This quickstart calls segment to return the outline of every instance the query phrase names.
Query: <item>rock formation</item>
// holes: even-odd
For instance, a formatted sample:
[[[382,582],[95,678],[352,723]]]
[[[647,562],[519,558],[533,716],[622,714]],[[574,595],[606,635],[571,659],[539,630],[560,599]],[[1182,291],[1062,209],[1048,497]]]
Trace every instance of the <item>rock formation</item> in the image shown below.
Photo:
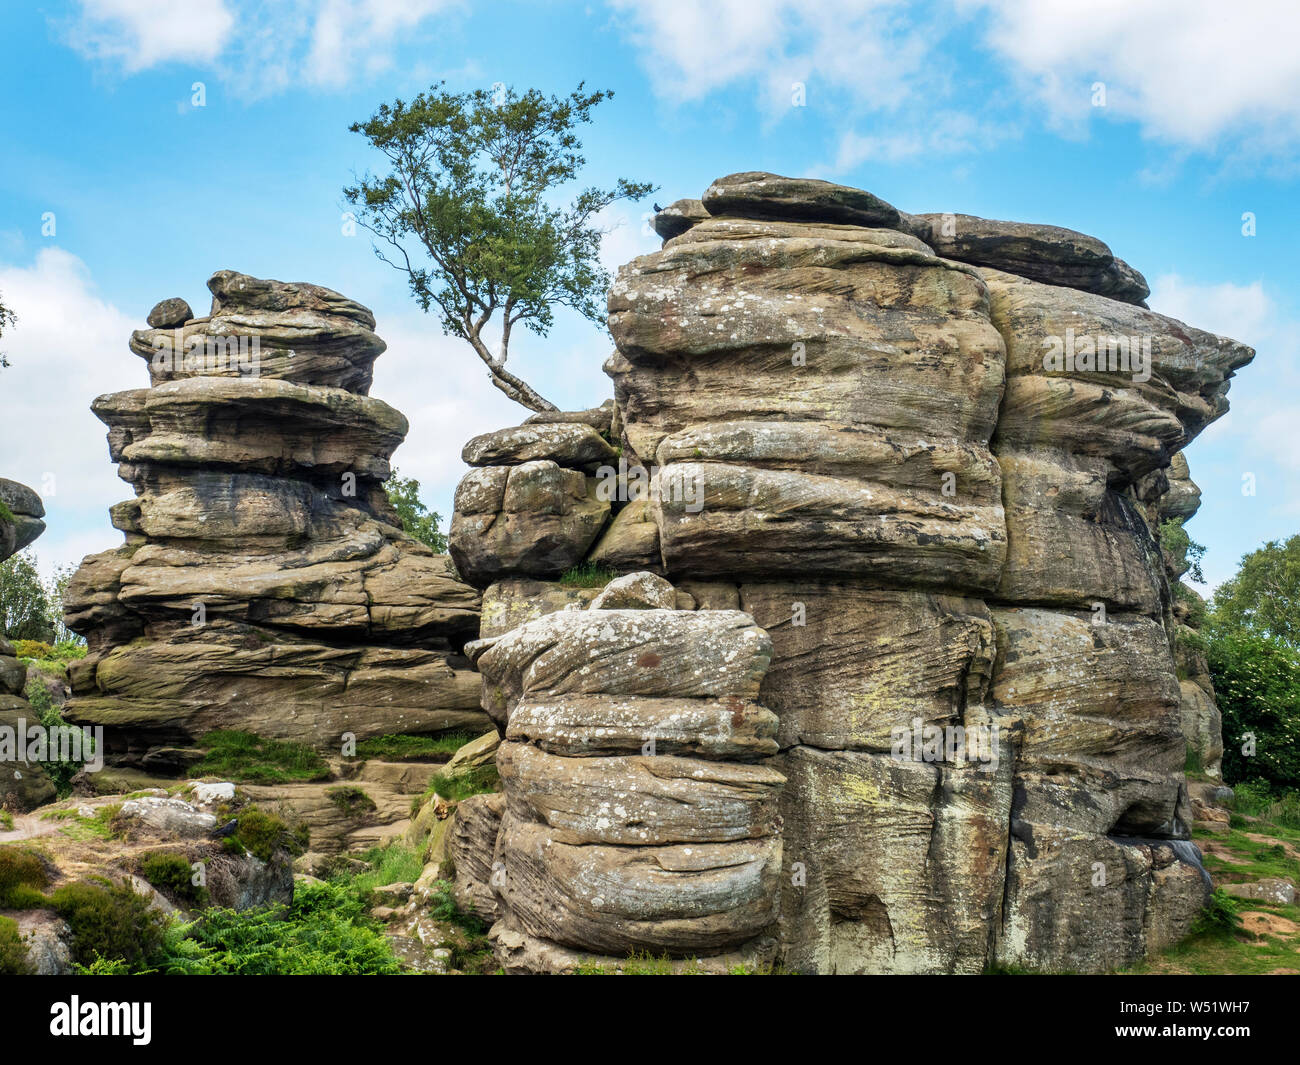
[[[55,787],[39,763],[27,761],[26,726],[39,725],[38,717],[24,697],[27,674],[26,667],[15,657],[14,648],[0,628],[0,728],[14,746],[0,754],[0,809],[15,811],[27,810],[55,799]],[[0,563],[31,543],[44,531],[44,508],[39,496],[29,488],[11,480],[0,478]],[[0,750],[8,745],[0,738]]]
[[[1095,972],[1128,964],[1181,938],[1204,902],[1208,884],[1189,836],[1183,704],[1173,652],[1177,611],[1155,527],[1191,497],[1175,457],[1226,405],[1227,382],[1253,351],[1146,309],[1146,282],[1099,240],[1066,230],[950,215],[908,215],[869,193],[816,181],[753,173],[728,176],[656,217],[664,248],[622,267],[608,299],[615,401],[608,428],[578,416],[544,416],[471,442],[463,457],[474,467],[458,488],[450,549],[467,581],[486,589],[481,645],[470,645],[484,676],[484,706],[501,726],[506,803],[495,842],[498,958],[511,970],[571,968],[582,952],[615,957],[643,949],[678,957],[725,955],[760,937],[769,884],[780,883],[776,959],[806,972],[979,972],[994,964]],[[746,799],[679,823],[656,805],[685,781],[676,748],[635,753],[673,715],[675,742],[710,764],[708,699],[741,699],[756,731],[721,757],[745,768]],[[679,876],[687,843],[706,866],[722,845],[745,850],[760,894],[719,888],[736,913],[715,925],[717,903],[653,890]],[[604,610],[555,578],[577,564],[672,580],[674,609]],[[771,652],[745,688],[693,689],[688,682],[741,630]],[[741,785],[708,769],[702,779],[721,792]],[[778,754],[761,746],[773,713]],[[688,824],[710,835],[685,841]]]
[[[369,310],[321,286],[261,280],[225,270],[211,276],[211,316],[195,318],[183,300],[163,300],[131,339],[131,350],[147,361],[152,387],[100,396],[92,409],[109,427],[109,451],[136,497],[112,508],[112,523],[125,534],[125,546],[86,558],[67,589],[67,624],[88,638],[90,654],[72,668],[74,694],[65,715],[74,722],[105,726],[110,762],[171,772],[193,760],[195,742],[212,729],[241,729],[339,751],[344,734],[429,733],[454,728],[489,727],[478,707],[478,678],[460,651],[478,628],[479,594],[457,577],[448,559],[405,535],[381,485],[408,426],[400,412],[368,395],[373,361],[384,349]]]

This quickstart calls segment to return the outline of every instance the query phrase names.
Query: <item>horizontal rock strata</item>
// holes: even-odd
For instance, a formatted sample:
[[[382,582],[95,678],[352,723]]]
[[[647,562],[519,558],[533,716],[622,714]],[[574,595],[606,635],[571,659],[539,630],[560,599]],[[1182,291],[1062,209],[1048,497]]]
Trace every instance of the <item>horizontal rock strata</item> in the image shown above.
[[[135,332],[131,349],[149,361],[153,386],[99,397],[92,409],[108,426],[109,453],[136,494],[111,512],[125,546],[86,559],[68,587],[67,622],[90,641],[90,655],[74,666],[70,720],[106,726],[111,759],[160,771],[186,764],[203,734],[214,729],[240,729],[339,751],[344,737],[482,728],[488,724],[478,708],[478,679],[461,649],[477,633],[480,596],[460,580],[449,560],[406,536],[381,486],[408,425],[399,411],[367,395],[374,358],[384,350],[369,310],[326,288],[269,281],[221,270],[211,278],[212,314],[177,323],[181,309],[162,306],[152,318],[169,326]]]
[[[976,972],[996,964],[1099,972],[1131,963],[1184,935],[1206,897],[1182,770],[1188,743],[1214,763],[1220,748],[1209,689],[1174,637],[1193,612],[1159,543],[1160,522],[1193,514],[1199,497],[1179,453],[1225,409],[1229,379],[1254,356],[1249,348],[1146,309],[1146,280],[1099,240],[1070,230],[949,214],[911,215],[860,189],[763,173],[740,173],[656,214],[663,249],[623,266],[608,297],[615,403],[608,427],[592,425],[618,459],[550,413],[472,443],[452,534],[452,555],[493,605],[474,652],[485,670],[484,707],[507,733],[500,760],[510,796],[499,840],[515,835],[516,905],[533,930],[502,920],[494,937],[503,965],[571,971],[570,941],[615,955],[655,944],[677,953],[688,941],[638,924],[650,896],[621,887],[614,906],[625,935],[611,940],[587,901],[591,879],[567,847],[628,847],[617,819],[595,832],[606,795],[633,796],[638,824],[678,787],[679,775],[632,764],[635,733],[656,715],[672,713],[670,759],[727,748],[715,692],[691,684],[726,663],[736,610],[771,638],[771,660],[749,704],[776,715],[775,754],[739,714],[747,765],[758,757],[787,779],[779,800],[784,858],[777,958],[804,972]],[[627,630],[635,657],[598,638],[588,590],[552,580],[572,568],[663,574],[676,585],[677,608],[717,614],[708,639],[684,645],[679,622]],[[767,823],[767,807],[733,800],[724,819],[738,833]],[[505,500],[517,478],[558,487]],[[691,820],[713,826],[714,800]],[[648,654],[677,668],[635,665]]]

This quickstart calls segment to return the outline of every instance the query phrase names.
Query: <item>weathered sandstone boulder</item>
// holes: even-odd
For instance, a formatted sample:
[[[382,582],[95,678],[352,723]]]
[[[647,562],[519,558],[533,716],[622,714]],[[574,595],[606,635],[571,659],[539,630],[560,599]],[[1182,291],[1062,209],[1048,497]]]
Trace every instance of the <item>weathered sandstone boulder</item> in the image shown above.
[[[109,427],[109,450],[136,497],[113,509],[113,522],[125,534],[125,546],[86,559],[70,584],[66,601],[68,624],[88,638],[91,653],[72,670],[74,697],[66,711],[72,721],[105,726],[110,760],[161,771],[183,766],[206,731],[240,729],[338,750],[346,734],[423,733],[487,726],[477,707],[478,678],[460,651],[478,629],[479,595],[459,579],[450,561],[404,534],[381,486],[408,425],[399,412],[367,394],[374,358],[384,350],[369,310],[327,289],[220,271],[208,282],[214,298],[210,317],[133,334],[131,349],[148,360],[154,387],[101,396],[92,409]],[[180,312],[173,307],[154,316],[164,322]]]
[[[28,728],[40,725],[39,717],[24,697],[27,678],[27,669],[15,656],[14,648],[0,629],[0,810],[25,811],[55,799],[55,788],[39,761],[28,761]],[[39,496],[30,488],[11,480],[0,478],[0,563],[32,542],[44,531],[44,508]]]
[[[484,707],[506,730],[496,761],[504,785],[505,807],[494,849],[501,869],[494,882],[502,917],[493,933],[503,965],[516,969],[565,967],[549,957],[575,953],[610,964],[638,949],[683,958],[731,953],[770,956],[781,872],[781,773],[757,761],[775,752],[776,718],[754,701],[771,654],[771,640],[743,612],[674,610],[671,585],[652,574],[634,574],[608,587],[585,610],[557,609],[498,636],[477,661],[484,678]]]
[[[43,504],[36,492],[26,486],[11,480],[0,478],[0,561],[6,559],[31,544],[45,529]]]

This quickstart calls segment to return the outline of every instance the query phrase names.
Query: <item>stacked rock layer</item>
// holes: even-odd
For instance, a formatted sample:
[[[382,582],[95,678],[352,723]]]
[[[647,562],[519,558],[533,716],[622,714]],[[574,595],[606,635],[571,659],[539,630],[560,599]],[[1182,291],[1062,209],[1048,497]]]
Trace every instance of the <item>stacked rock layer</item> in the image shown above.
[[[1251,349],[1148,310],[1143,278],[1096,239],[1066,230],[951,215],[908,216],[866,191],[750,172],[717,180],[699,201],[679,201],[657,217],[665,247],[622,268],[608,299],[615,401],[607,430],[588,417],[617,460],[589,441],[579,453],[556,418],[477,439],[464,457],[476,466],[458,491],[451,550],[470,582],[486,587],[495,629],[571,605],[558,587],[521,605],[519,590],[580,563],[665,574],[693,607],[739,609],[771,637],[772,657],[757,700],[777,717],[784,828],[779,960],[789,968],[818,972],[978,972],[994,964],[1092,972],[1128,964],[1186,934],[1208,890],[1189,836],[1183,704],[1173,653],[1175,602],[1156,537],[1158,521],[1186,505],[1179,477],[1165,474],[1179,451],[1225,410],[1229,377],[1254,356]],[[518,550],[530,524],[554,533],[542,564]],[[568,494],[521,490],[545,470]],[[548,936],[557,943],[581,922],[558,914]]]
[[[510,971],[571,968],[582,958],[615,964],[631,951],[698,959],[708,967],[772,961],[782,859],[778,804],[785,777],[761,762],[777,752],[775,715],[755,701],[771,656],[771,639],[742,611],[677,611],[674,587],[654,574],[638,573],[613,581],[585,609],[551,612],[477,646],[487,709],[505,733],[496,761],[507,797],[496,841],[501,919],[493,932],[497,947]]]
[[[346,734],[424,733],[489,725],[478,707],[478,679],[460,650],[478,630],[479,593],[458,579],[448,559],[405,535],[381,485],[408,424],[398,411],[368,395],[373,361],[383,350],[370,310],[327,289],[219,271],[210,280],[212,315],[196,319],[182,300],[163,301],[131,339],[131,350],[148,362],[152,386],[98,397],[92,409],[109,427],[109,452],[136,496],[112,509],[113,524],[125,534],[125,546],[85,559],[67,590],[67,622],[89,640],[90,654],[72,669],[74,696],[66,715],[75,722],[105,726],[110,761],[163,770],[186,764],[203,734],[215,729],[239,729],[339,750]]]
[[[55,788],[39,762],[28,762],[27,726],[40,725],[38,716],[24,697],[27,669],[16,657],[14,648],[0,629],[0,729],[13,738],[13,746],[0,757],[0,810],[25,811],[55,798]],[[39,496],[30,488],[12,480],[0,478],[0,563],[33,542],[45,529],[43,504]]]

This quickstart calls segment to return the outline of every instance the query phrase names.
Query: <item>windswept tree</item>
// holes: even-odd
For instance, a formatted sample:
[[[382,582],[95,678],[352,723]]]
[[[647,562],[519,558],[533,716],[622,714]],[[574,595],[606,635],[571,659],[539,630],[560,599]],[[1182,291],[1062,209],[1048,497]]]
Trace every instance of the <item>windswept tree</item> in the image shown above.
[[[439,83],[410,101],[382,105],[370,119],[351,126],[388,160],[388,172],[364,177],[343,192],[359,224],[377,237],[376,255],[407,275],[411,291],[425,312],[435,309],[444,332],[466,340],[503,394],[536,412],[557,409],[507,365],[512,337],[520,326],[541,337],[549,334],[555,307],[568,307],[594,322],[603,323],[608,274],[600,265],[600,213],[615,201],[641,199],[656,190],[651,185],[619,178],[612,188],[583,187],[566,203],[563,187],[575,181],[585,163],[577,130],[613,92],[577,90],[563,98],[498,86],[493,91],[449,92]]]

